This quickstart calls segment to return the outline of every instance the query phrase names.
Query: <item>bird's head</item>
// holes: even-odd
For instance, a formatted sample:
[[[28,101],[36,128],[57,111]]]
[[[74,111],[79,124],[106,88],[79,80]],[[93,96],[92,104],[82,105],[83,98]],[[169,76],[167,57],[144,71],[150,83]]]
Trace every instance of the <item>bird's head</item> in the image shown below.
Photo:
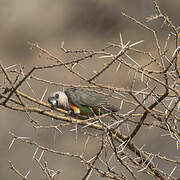
[[[53,93],[52,93],[50,97],[48,99],[49,104],[54,107],[63,108],[61,109],[69,110],[69,105],[68,98],[64,92],[58,91]]]

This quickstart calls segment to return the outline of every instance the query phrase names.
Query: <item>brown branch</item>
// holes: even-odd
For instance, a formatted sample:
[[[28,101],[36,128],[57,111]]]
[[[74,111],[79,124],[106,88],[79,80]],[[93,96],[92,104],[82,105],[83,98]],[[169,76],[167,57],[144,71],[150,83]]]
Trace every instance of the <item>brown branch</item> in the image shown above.
[[[12,169],[21,179],[26,180],[27,178],[19,171],[18,171],[12,163],[13,162],[9,161],[10,169]]]
[[[168,91],[166,91],[163,96],[159,97],[154,103],[150,105],[144,113],[135,129],[133,131],[129,136],[129,137],[127,138],[132,140],[140,129],[147,116],[150,112],[150,110],[151,110],[155,107],[164,99],[168,96]]]

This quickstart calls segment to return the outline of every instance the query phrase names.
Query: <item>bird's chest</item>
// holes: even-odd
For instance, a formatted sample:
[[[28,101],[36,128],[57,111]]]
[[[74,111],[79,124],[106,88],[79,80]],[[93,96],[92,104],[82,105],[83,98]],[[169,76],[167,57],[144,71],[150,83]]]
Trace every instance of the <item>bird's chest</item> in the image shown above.
[[[95,114],[98,115],[105,113],[104,112],[101,108],[95,107],[91,108],[86,106],[80,106],[78,107],[72,104],[70,104],[70,109],[74,111],[75,114],[79,114],[85,116],[91,116]]]

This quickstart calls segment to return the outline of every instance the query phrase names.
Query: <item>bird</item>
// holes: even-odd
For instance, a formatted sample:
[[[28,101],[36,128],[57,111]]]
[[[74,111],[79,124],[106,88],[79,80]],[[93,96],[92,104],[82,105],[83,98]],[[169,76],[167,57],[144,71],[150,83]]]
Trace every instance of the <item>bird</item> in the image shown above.
[[[108,98],[107,96],[100,94],[96,92],[87,90],[88,89],[80,88],[66,88],[64,92],[60,91],[57,91],[53,93],[48,97],[48,101],[51,106],[54,107],[61,108],[68,111],[73,111],[71,112],[75,115],[91,116],[95,114],[97,115],[101,115],[110,112],[117,112],[118,110],[119,109],[115,106],[109,103]]]

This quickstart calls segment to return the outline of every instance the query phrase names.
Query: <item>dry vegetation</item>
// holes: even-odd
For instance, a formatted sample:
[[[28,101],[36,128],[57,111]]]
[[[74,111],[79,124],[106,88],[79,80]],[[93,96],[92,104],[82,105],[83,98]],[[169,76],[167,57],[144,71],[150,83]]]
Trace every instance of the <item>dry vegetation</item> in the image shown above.
[[[14,144],[22,143],[30,149],[34,151],[32,158],[36,166],[39,166],[39,173],[44,175],[44,179],[63,179],[63,165],[57,167],[52,169],[48,163],[48,155],[53,154],[58,158],[62,157],[76,159],[82,166],[81,179],[85,180],[90,179],[100,176],[103,179],[142,179],[142,176],[148,178],[163,180],[170,179],[174,180],[180,177],[180,158],[175,154],[161,155],[161,152],[155,153],[141,145],[136,144],[136,139],[140,138],[140,131],[148,129],[156,129],[163,135],[169,137],[171,142],[175,142],[172,148],[177,152],[179,151],[180,141],[180,127],[179,107],[180,83],[179,85],[180,71],[178,62],[179,44],[179,34],[178,29],[168,17],[167,15],[163,13],[155,0],[154,1],[154,7],[157,13],[147,19],[151,21],[161,20],[163,26],[169,30],[167,34],[163,36],[163,42],[159,41],[156,30],[154,30],[149,26],[122,12],[123,16],[150,33],[149,34],[154,39],[153,48],[156,50],[152,52],[145,52],[142,47],[140,50],[137,46],[147,43],[141,40],[137,42],[129,41],[124,43],[123,38],[120,33],[119,44],[111,43],[99,50],[67,50],[62,42],[61,49],[66,55],[70,55],[71,60],[65,62],[57,55],[42,47],[36,43],[29,43],[30,48],[39,52],[41,58],[46,58],[43,65],[34,67],[26,72],[21,65],[14,65],[6,67],[2,64],[0,65],[1,71],[1,99],[0,104],[3,108],[8,108],[19,113],[20,116],[24,111],[32,125],[36,130],[43,129],[53,129],[64,136],[69,126],[76,136],[75,141],[80,141],[79,136],[85,137],[82,153],[75,153],[67,151],[61,151],[62,148],[51,148],[47,145],[42,144],[33,140],[33,137],[22,137],[10,132],[12,139],[9,149],[14,148]],[[52,109],[44,97],[48,96],[46,88],[42,97],[37,97],[33,90],[32,81],[38,85],[55,86],[59,89],[69,87],[81,87],[93,90],[110,96],[119,106],[119,112],[92,117],[82,120],[69,116],[65,110],[61,109]],[[52,70],[53,68],[54,72],[65,69],[70,74],[80,79],[82,83],[79,85],[50,81],[35,74],[40,71],[41,73]],[[118,77],[118,73],[124,70],[132,82],[129,88],[111,86],[107,83],[101,83],[98,79],[103,78],[105,71],[113,71],[111,67],[116,67],[114,74]],[[92,76],[90,78],[77,69],[85,63],[86,67],[86,71],[89,71],[88,64],[96,63],[97,60],[101,65],[101,69],[97,72],[91,72]],[[20,171],[14,162],[9,161],[10,168],[15,173],[14,176],[23,179],[30,179],[32,172],[27,169],[26,173]],[[91,157],[87,154],[90,138],[98,144],[97,152]],[[133,54],[138,54],[142,56],[145,61],[140,64],[137,59],[133,58]],[[35,96],[31,96],[23,91],[24,83]],[[174,48],[171,53],[169,47],[172,43]],[[169,167],[169,170],[163,168],[164,166]],[[43,121],[42,116],[47,118]],[[37,114],[34,119],[34,114]],[[145,136],[144,139],[149,138]]]

